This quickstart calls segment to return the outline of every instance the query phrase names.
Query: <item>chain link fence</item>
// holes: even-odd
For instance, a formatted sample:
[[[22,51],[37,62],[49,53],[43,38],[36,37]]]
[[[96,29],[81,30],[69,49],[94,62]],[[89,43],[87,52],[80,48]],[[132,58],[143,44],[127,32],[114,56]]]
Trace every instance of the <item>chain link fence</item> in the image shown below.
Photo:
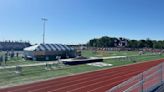
[[[164,63],[162,63],[158,65],[154,67],[153,67],[150,69],[142,73],[138,74],[138,75],[133,77],[126,81],[118,85],[107,91],[108,92],[149,92],[153,90],[157,87],[161,85],[163,83],[164,79]]]

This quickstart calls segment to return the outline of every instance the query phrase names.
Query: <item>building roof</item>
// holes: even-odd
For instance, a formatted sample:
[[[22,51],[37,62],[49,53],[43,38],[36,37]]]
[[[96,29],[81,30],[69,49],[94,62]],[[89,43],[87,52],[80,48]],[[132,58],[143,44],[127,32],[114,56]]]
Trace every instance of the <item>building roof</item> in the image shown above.
[[[31,44],[27,42],[15,42],[7,41],[1,42],[0,40],[0,50],[5,51],[12,51],[10,50],[18,51],[22,50],[26,47],[32,46],[31,45]]]
[[[25,48],[24,51],[70,51],[75,49],[66,45],[58,44],[41,44],[39,45],[35,45]]]

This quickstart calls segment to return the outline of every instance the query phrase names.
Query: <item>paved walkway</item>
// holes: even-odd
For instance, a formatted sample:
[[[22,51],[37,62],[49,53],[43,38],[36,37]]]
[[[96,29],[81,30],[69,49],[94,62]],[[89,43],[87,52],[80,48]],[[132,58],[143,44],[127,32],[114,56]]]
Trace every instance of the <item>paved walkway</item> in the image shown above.
[[[111,57],[102,57],[102,59],[113,59],[122,58],[126,58],[128,56],[113,56]]]
[[[18,65],[21,67],[25,67],[38,66],[49,64],[53,64],[56,63],[57,65],[58,61],[50,61],[48,62],[43,62],[34,64],[30,64]],[[92,57],[89,59],[111,59],[120,58],[124,58],[128,56],[112,56],[110,57]],[[5,69],[16,68],[16,66],[0,66],[0,69]],[[71,61],[71,59],[61,59],[61,61]]]
[[[52,61],[50,62],[46,62],[33,64],[29,64],[19,65],[21,67],[25,67],[38,66],[49,64],[53,64],[58,62],[56,61]],[[12,68],[16,68],[16,66],[0,66],[0,69],[7,69]]]

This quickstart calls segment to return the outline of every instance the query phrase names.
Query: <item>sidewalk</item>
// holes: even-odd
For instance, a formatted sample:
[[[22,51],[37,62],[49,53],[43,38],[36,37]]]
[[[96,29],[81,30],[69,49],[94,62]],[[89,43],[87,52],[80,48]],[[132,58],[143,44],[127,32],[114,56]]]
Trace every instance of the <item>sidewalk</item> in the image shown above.
[[[21,67],[26,67],[39,66],[43,65],[50,64],[58,63],[58,61],[51,61],[47,62],[43,62],[34,64],[30,64],[18,65]],[[110,59],[123,58],[128,57],[126,56],[112,56],[110,57],[91,57],[91,59]],[[5,69],[16,68],[16,66],[0,66],[0,69]],[[61,61],[69,61],[67,60],[71,61],[71,59],[61,59]]]
[[[22,67],[26,67],[39,66],[49,64],[53,64],[58,62],[56,61],[49,61],[51,62],[46,62],[33,64],[29,64],[19,65],[18,66]],[[0,69],[5,69],[16,68],[16,66],[0,66]]]

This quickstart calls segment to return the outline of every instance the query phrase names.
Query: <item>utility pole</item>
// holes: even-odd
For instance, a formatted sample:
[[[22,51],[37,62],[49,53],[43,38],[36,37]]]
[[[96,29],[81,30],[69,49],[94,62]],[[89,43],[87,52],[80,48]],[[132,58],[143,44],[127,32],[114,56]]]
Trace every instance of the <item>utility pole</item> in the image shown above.
[[[41,19],[43,22],[43,44],[45,44],[45,27],[46,21],[47,21],[49,20],[45,18],[41,18]]]

